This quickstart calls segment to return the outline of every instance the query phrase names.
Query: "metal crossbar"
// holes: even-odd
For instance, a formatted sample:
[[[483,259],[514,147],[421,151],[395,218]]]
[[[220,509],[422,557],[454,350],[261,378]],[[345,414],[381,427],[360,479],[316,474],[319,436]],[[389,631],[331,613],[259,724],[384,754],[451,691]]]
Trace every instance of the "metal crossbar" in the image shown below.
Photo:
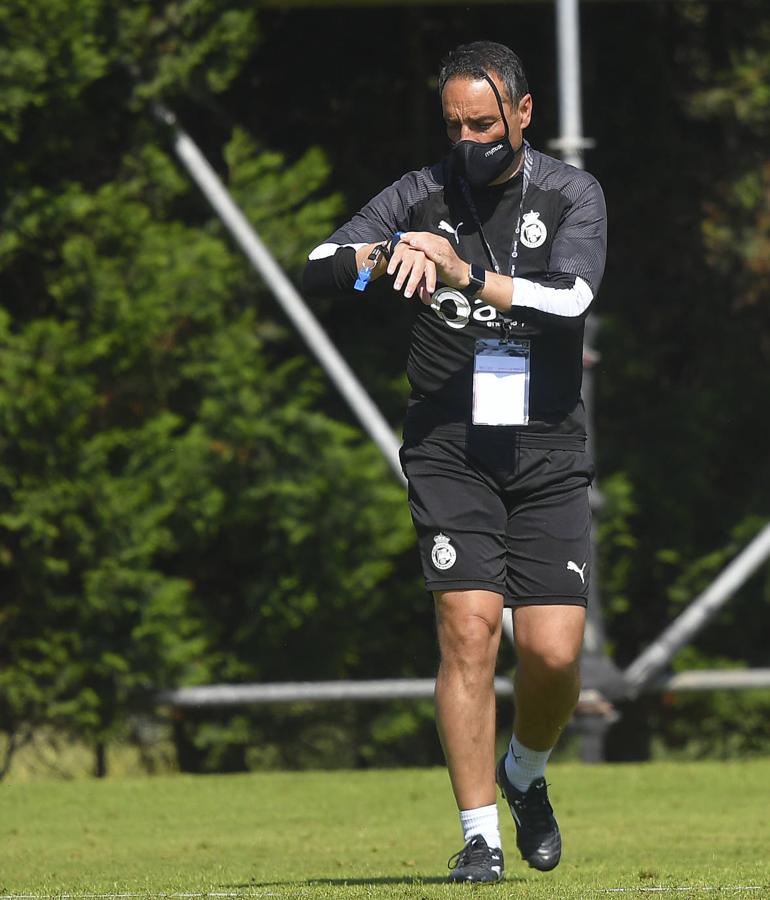
[[[767,524],[756,536],[720,574],[708,588],[691,602],[681,615],[676,618],[651,645],[622,673],[631,697],[638,695],[665,669],[677,651],[691,640],[748,579],[770,556],[770,524]]]
[[[219,707],[284,703],[352,701],[375,701],[401,699],[427,699],[433,697],[435,680],[431,678],[417,679],[391,679],[359,681],[294,682],[234,685],[230,684],[189,687],[159,692],[155,698],[157,703],[181,708],[202,707]],[[647,689],[668,692],[681,692],[770,687],[770,669],[751,669],[747,670],[708,670],[684,672],[658,680]],[[497,696],[513,696],[513,681],[499,676],[493,682]],[[580,696],[580,704],[593,704],[600,695],[596,690],[582,690]]]

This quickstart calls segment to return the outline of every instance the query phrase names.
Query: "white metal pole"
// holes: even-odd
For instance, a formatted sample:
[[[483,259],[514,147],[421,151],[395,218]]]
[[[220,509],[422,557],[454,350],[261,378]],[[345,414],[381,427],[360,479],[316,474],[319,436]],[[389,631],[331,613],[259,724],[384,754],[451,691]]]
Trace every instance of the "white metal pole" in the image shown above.
[[[580,54],[579,0],[557,0],[556,9],[560,136],[558,144],[564,161],[579,168],[583,168],[582,150],[585,145],[582,131],[581,80]]]
[[[625,670],[624,675],[631,696],[637,696],[668,664],[676,652],[691,639],[770,555],[770,524],[768,524],[732,562],[726,567],[708,589],[695,598],[683,613],[675,619],[654,643],[649,647]]]
[[[583,149],[587,143],[583,136],[581,88],[579,0],[556,0],[557,74],[560,135],[558,139],[549,143],[558,149],[564,161],[579,168],[584,168]],[[592,575],[584,642],[584,655],[604,659],[604,643],[605,637],[601,616],[598,589],[598,566],[594,565]],[[584,364],[583,381],[583,394],[586,410],[589,451],[593,452],[594,441],[593,428],[593,368]],[[589,315],[586,325],[586,341],[590,344],[597,330],[595,316]],[[594,533],[592,532],[592,553],[596,562]],[[594,351],[584,346],[584,358]],[[599,495],[595,484],[592,501]]]
[[[295,682],[207,685],[195,686],[159,691],[153,698],[156,703],[178,707],[220,707],[270,703],[356,701],[433,698],[435,688],[435,678],[417,679],[392,679],[361,681]],[[494,692],[500,696],[511,696],[514,690],[512,680],[502,677],[494,677]],[[596,692],[581,691],[581,701],[586,702],[596,702]]]
[[[197,146],[178,124],[175,115],[165,107],[158,105],[155,110],[157,116],[173,129],[175,151],[189,173],[254,267],[263,279],[309,347],[385,457],[392,470],[402,484],[406,483],[399,461],[399,442],[386,421],[312,313],[236,204]]]
[[[580,54],[579,0],[555,0],[559,121],[559,138],[548,143],[556,148],[564,161],[580,169],[584,168],[583,149],[593,144],[583,137],[581,94],[582,80]],[[591,532],[592,572],[591,576],[581,664],[584,676],[591,679],[592,685],[609,697],[622,692],[622,676],[605,651],[605,632],[602,619],[599,580],[598,558],[594,525]],[[604,735],[613,718],[606,715],[587,715],[581,742],[581,758],[587,762],[597,762],[604,758]],[[593,366],[584,364],[586,360],[595,356],[593,349],[584,343],[583,397],[585,401],[589,452],[593,452],[594,445],[593,422]],[[586,323],[586,341],[590,342],[597,329],[596,318],[590,313]],[[598,506],[599,494],[595,483],[590,503],[594,509]]]

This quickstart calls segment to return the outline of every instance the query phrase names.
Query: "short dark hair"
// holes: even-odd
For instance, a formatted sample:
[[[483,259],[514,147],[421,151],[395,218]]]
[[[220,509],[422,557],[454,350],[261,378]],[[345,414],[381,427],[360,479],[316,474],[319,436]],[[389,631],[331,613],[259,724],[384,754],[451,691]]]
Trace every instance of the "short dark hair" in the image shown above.
[[[529,91],[526,76],[520,59],[511,49],[504,45],[489,41],[479,41],[461,45],[449,53],[443,61],[439,76],[439,93],[442,94],[447,81],[453,77],[460,77],[479,80],[491,71],[498,75],[506,89],[510,103],[515,106]]]

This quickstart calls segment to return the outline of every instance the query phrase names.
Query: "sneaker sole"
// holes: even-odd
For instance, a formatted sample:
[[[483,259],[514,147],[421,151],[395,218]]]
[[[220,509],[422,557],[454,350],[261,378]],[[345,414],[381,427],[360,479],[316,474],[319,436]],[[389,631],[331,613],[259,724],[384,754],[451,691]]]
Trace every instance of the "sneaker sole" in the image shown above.
[[[458,884],[467,884],[490,885],[498,884],[505,880],[505,873],[503,872],[497,879],[489,880],[480,880],[461,878],[453,879],[451,876],[447,878],[447,883]]]

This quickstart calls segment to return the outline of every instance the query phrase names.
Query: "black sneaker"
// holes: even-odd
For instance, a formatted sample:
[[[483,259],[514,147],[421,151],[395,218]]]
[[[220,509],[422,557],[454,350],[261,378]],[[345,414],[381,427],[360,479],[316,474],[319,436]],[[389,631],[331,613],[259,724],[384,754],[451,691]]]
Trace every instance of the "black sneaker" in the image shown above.
[[[447,865],[452,871],[448,878],[449,882],[494,883],[503,880],[504,870],[503,851],[499,848],[490,848],[482,835],[476,835],[467,842],[463,849],[450,858]]]
[[[550,871],[558,865],[561,855],[561,836],[548,796],[545,778],[540,778],[533,782],[526,792],[519,791],[509,780],[505,768],[505,755],[497,765],[497,781],[503,796],[507,801],[516,826],[517,836],[517,846],[523,859],[532,867],[541,871]]]

